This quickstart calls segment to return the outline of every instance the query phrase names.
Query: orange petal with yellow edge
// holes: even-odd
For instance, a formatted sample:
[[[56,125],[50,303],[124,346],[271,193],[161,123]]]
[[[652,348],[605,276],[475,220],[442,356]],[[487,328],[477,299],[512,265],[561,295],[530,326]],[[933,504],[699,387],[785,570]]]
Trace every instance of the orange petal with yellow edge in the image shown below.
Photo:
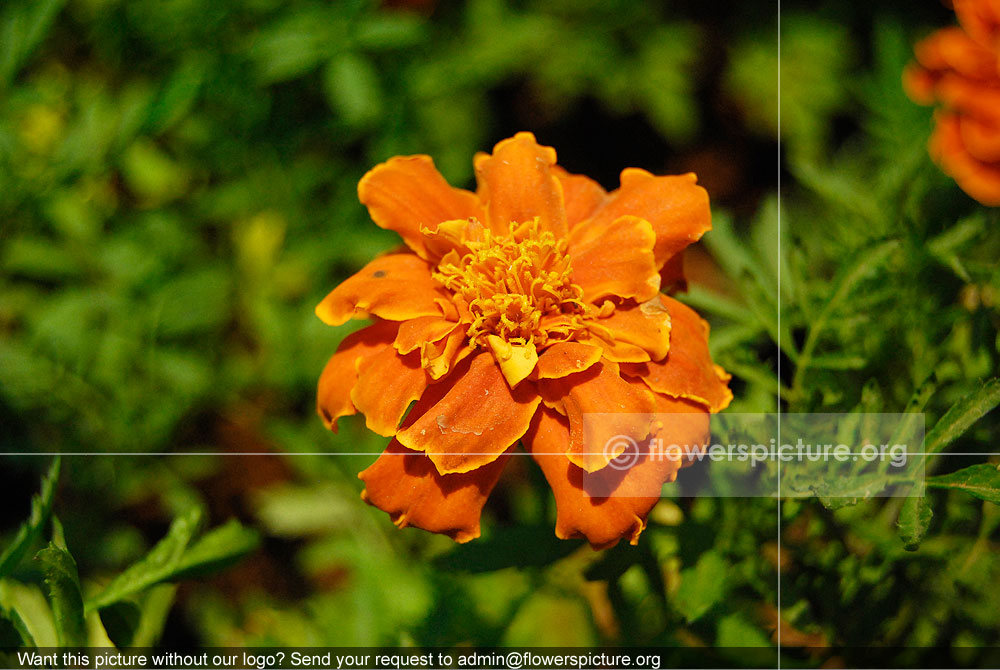
[[[570,233],[568,240],[568,252],[571,258],[572,280],[583,289],[585,302],[596,303],[607,297],[633,298],[640,302],[656,296],[660,288],[659,266],[655,263],[653,250],[656,239],[653,229],[648,221],[634,216],[623,216],[613,220],[592,220],[576,226]]]
[[[653,393],[630,384],[620,376],[618,364],[602,360],[585,371],[557,379],[543,379],[538,382],[540,393],[548,400],[561,399],[570,428],[569,439],[565,447],[566,456],[575,465],[589,472],[594,472],[603,468],[625,448],[622,439],[642,441],[649,435],[654,407]]]
[[[472,345],[466,344],[466,334],[463,328],[457,328],[441,340],[434,342],[428,342],[421,345],[420,350],[421,364],[433,380],[441,379],[450,372],[451,367],[460,361],[472,351]]]
[[[511,391],[491,353],[481,352],[439,384],[433,385],[446,391],[443,397],[396,436],[406,448],[426,452],[441,474],[468,472],[493,462],[524,434],[540,401],[532,382],[524,382]],[[422,408],[419,403],[413,413]]]
[[[676,398],[685,398],[702,404],[713,412],[718,412],[728,406],[733,396],[728,387],[729,376],[712,362],[708,347],[708,324],[687,306],[667,296],[660,296],[671,317],[670,351],[662,361],[636,364],[622,364],[621,369],[624,374],[642,379],[653,391]]]
[[[375,259],[358,272],[335,288],[316,308],[316,315],[328,325],[340,325],[352,318],[362,318],[372,315],[388,320],[401,321],[427,316],[441,316],[450,300],[440,284],[432,278],[428,263],[412,253],[386,255]]]
[[[648,353],[650,360],[656,361],[665,358],[670,347],[671,319],[670,314],[659,297],[658,295],[638,305],[627,304],[617,307],[611,315],[605,318],[598,318],[588,322],[588,327],[594,335],[610,343],[626,343],[634,345]]]
[[[423,155],[404,157],[395,157],[369,171],[361,180],[358,187],[359,200],[367,207],[373,221],[380,227],[396,232],[413,251],[426,259],[431,258],[424,245],[421,228],[435,230],[441,222],[458,219],[482,218],[483,213],[476,194],[450,186],[437,170],[431,158]]]
[[[421,366],[419,353],[415,352],[401,356],[392,346],[372,355],[361,362],[358,371],[358,381],[351,393],[351,399],[357,409],[365,414],[367,427],[374,432],[387,437],[395,435],[409,404],[421,397],[428,383],[427,375]]]
[[[572,174],[558,166],[554,166],[554,171],[561,184],[563,191],[567,225],[571,229],[579,223],[587,219],[602,206],[606,203],[608,198],[607,193],[597,182],[583,175]]]
[[[357,411],[350,397],[353,388],[357,381],[357,366],[364,359],[391,346],[397,332],[398,324],[390,321],[379,322],[350,334],[343,339],[335,354],[330,358],[319,379],[317,394],[317,410],[327,428],[337,432],[337,419],[345,416],[353,415]]]
[[[428,316],[405,321],[399,324],[399,330],[394,342],[395,349],[401,354],[407,354],[419,348],[422,344],[437,342],[453,331],[459,324],[436,316]]]
[[[480,154],[474,160],[480,199],[486,204],[490,229],[496,234],[508,235],[511,222],[522,223],[538,218],[542,230],[554,233],[557,238],[565,237],[567,229],[562,188],[553,170],[556,160],[554,148],[539,145],[531,132],[521,132],[496,144],[492,155]]]
[[[604,549],[615,545],[621,539],[626,539],[632,544],[636,544],[652,508],[660,499],[663,483],[674,480],[680,464],[676,459],[665,458],[659,449],[650,449],[650,442],[637,443],[635,451],[626,459],[622,459],[622,468],[608,467],[594,473],[587,473],[560,454],[569,436],[569,426],[564,418],[544,407],[536,416],[523,442],[541,468],[555,496],[557,511],[556,534],[560,539],[584,538],[596,549]],[[689,431],[687,424],[695,424],[700,417],[691,413],[683,418],[674,434],[681,441],[697,440],[692,429],[690,435],[681,435],[679,430]]]
[[[360,473],[359,478],[366,484],[361,499],[388,513],[398,527],[412,526],[428,531],[447,535],[460,544],[479,537],[481,511],[490,493],[496,484],[510,454],[505,453],[491,463],[468,473],[440,475],[425,454],[409,450],[393,440],[382,455],[368,468]]]
[[[576,342],[560,342],[552,345],[545,349],[538,359],[536,370],[536,379],[554,379],[585,371],[598,362],[601,357],[601,348],[594,346]]]
[[[657,268],[661,267],[669,258],[700,238],[712,226],[707,192],[696,184],[696,177],[692,173],[676,176],[655,176],[644,170],[630,167],[621,173],[621,185],[619,189],[611,193],[608,203],[593,216],[593,223],[607,225],[626,215],[636,216],[649,221],[656,237],[653,251]]]

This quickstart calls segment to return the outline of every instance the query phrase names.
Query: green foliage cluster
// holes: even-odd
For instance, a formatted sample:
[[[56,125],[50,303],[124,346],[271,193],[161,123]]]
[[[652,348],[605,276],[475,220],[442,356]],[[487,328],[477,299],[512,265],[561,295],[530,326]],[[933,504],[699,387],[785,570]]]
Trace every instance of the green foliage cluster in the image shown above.
[[[930,112],[906,100],[899,74],[932,16],[854,2],[788,10],[782,16],[780,58],[773,3],[747,3],[720,13],[714,3],[470,0],[417,11],[367,1],[11,0],[0,8],[0,479],[22,497],[0,522],[0,646],[88,643],[246,645],[715,645],[724,663],[772,665],[778,630],[788,657],[816,666],[851,649],[896,644],[901,663],[920,663],[922,646],[950,648],[959,662],[976,663],[975,645],[999,646],[1000,502],[996,406],[1000,401],[1000,216],[965,197],[926,157]],[[555,504],[530,459],[514,459],[486,509],[483,538],[466,545],[393,525],[359,501],[357,475],[385,445],[358,421],[345,420],[337,437],[326,432],[312,410],[321,367],[351,326],[328,329],[311,312],[327,290],[397,239],[369,223],[354,190],[364,170],[394,154],[429,153],[453,184],[470,184],[472,155],[518,129],[540,129],[568,138],[562,156],[591,156],[573,169],[608,176],[629,164],[602,133],[644,131],[681,157],[718,147],[720,109],[742,140],[727,151],[765,146],[760,170],[781,172],[781,190],[767,180],[714,204],[714,230],[704,238],[712,277],[680,297],[711,320],[713,356],[734,376],[732,412],[912,412],[926,415],[926,481],[907,482],[904,496],[875,498],[889,479],[842,472],[841,495],[802,499],[685,497],[685,476],[666,489],[639,544],[598,553],[552,536]],[[28,512],[27,473],[40,473],[52,452],[103,453],[57,460]],[[727,655],[726,647],[761,647],[764,656]]]

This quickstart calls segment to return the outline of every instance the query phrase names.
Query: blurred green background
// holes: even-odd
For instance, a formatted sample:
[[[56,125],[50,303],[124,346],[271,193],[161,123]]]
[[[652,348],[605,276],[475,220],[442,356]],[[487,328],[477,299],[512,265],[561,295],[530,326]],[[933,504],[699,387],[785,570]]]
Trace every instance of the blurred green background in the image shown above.
[[[782,2],[780,56],[776,3],[581,1],[9,0],[0,6],[0,483],[0,546],[19,548],[0,562],[0,644],[46,644],[72,640],[51,613],[61,607],[42,583],[55,554],[30,559],[49,538],[74,559],[91,613],[88,640],[167,645],[588,645],[715,646],[727,663],[750,663],[725,647],[774,646],[779,628],[788,657],[807,664],[861,662],[851,649],[890,644],[897,662],[920,663],[935,646],[962,663],[983,662],[977,646],[1000,646],[1000,484],[996,417],[984,416],[1000,399],[994,377],[1000,357],[1000,221],[938,172],[925,153],[932,112],[907,101],[899,79],[916,39],[954,19],[942,4],[895,2]],[[338,343],[356,324],[329,329],[312,309],[333,286],[399,239],[371,224],[355,193],[364,171],[395,154],[428,153],[453,185],[472,186],[472,155],[521,129],[558,149],[561,165],[615,188],[619,170],[632,165],[660,173],[696,172],[712,198],[715,229],[688,257],[689,302],[713,322],[712,354],[734,377],[735,411],[826,411],[925,411],[934,447],[978,455],[934,457],[927,467],[943,479],[905,499],[785,502],[779,553],[776,500],[684,497],[683,483],[669,487],[639,545],[600,552],[554,538],[551,494],[533,463],[515,458],[485,510],[483,538],[463,547],[414,529],[396,531],[385,514],[361,504],[357,477],[386,443],[350,419],[332,436],[314,414],[315,380]],[[52,452],[99,452],[118,455],[63,458],[58,484],[17,538]],[[142,557],[165,535],[173,567],[155,575]]]

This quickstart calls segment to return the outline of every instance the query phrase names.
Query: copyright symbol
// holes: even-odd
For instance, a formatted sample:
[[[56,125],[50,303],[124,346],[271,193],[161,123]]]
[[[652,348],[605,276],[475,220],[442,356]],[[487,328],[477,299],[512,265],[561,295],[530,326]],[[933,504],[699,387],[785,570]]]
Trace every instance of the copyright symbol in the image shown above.
[[[507,664],[508,668],[517,669],[521,668],[522,664],[522,656],[520,652],[510,652],[507,656]]]
[[[620,470],[626,470],[636,465],[639,459],[639,450],[637,442],[629,436],[621,435],[616,435],[609,439],[604,446],[603,453],[609,464],[613,469]]]

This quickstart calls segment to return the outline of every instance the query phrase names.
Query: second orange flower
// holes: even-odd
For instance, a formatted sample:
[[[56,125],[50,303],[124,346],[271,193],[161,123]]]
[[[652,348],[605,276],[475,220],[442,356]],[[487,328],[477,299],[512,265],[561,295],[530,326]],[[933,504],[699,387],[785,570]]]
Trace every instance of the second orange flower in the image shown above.
[[[624,537],[635,543],[664,482],[676,477],[678,460],[657,458],[641,446],[627,470],[613,467],[621,451],[594,437],[586,418],[603,416],[605,432],[642,446],[653,435],[667,444],[700,445],[708,438],[708,414],[725,408],[731,399],[727,375],[710,360],[707,324],[689,308],[660,291],[683,282],[681,253],[711,227],[707,195],[692,175],[657,177],[640,169],[625,169],[619,190],[607,194],[594,180],[558,168],[554,149],[538,145],[531,133],[519,133],[474,160],[479,189],[474,193],[449,186],[427,156],[396,157],[368,172],[359,184],[359,196],[377,225],[398,233],[409,249],[378,257],[331,292],[317,307],[318,317],[333,326],[355,318],[373,318],[375,323],[348,336],[327,364],[319,381],[318,409],[326,424],[335,430],[338,418],[362,412],[371,431],[393,438],[385,453],[359,477],[367,484],[362,498],[389,513],[398,526],[413,525],[464,542],[480,535],[480,512],[504,465],[519,443],[536,459],[556,496],[558,537],[584,537],[595,547],[608,547]],[[590,496],[587,482],[597,482],[602,497]]]

